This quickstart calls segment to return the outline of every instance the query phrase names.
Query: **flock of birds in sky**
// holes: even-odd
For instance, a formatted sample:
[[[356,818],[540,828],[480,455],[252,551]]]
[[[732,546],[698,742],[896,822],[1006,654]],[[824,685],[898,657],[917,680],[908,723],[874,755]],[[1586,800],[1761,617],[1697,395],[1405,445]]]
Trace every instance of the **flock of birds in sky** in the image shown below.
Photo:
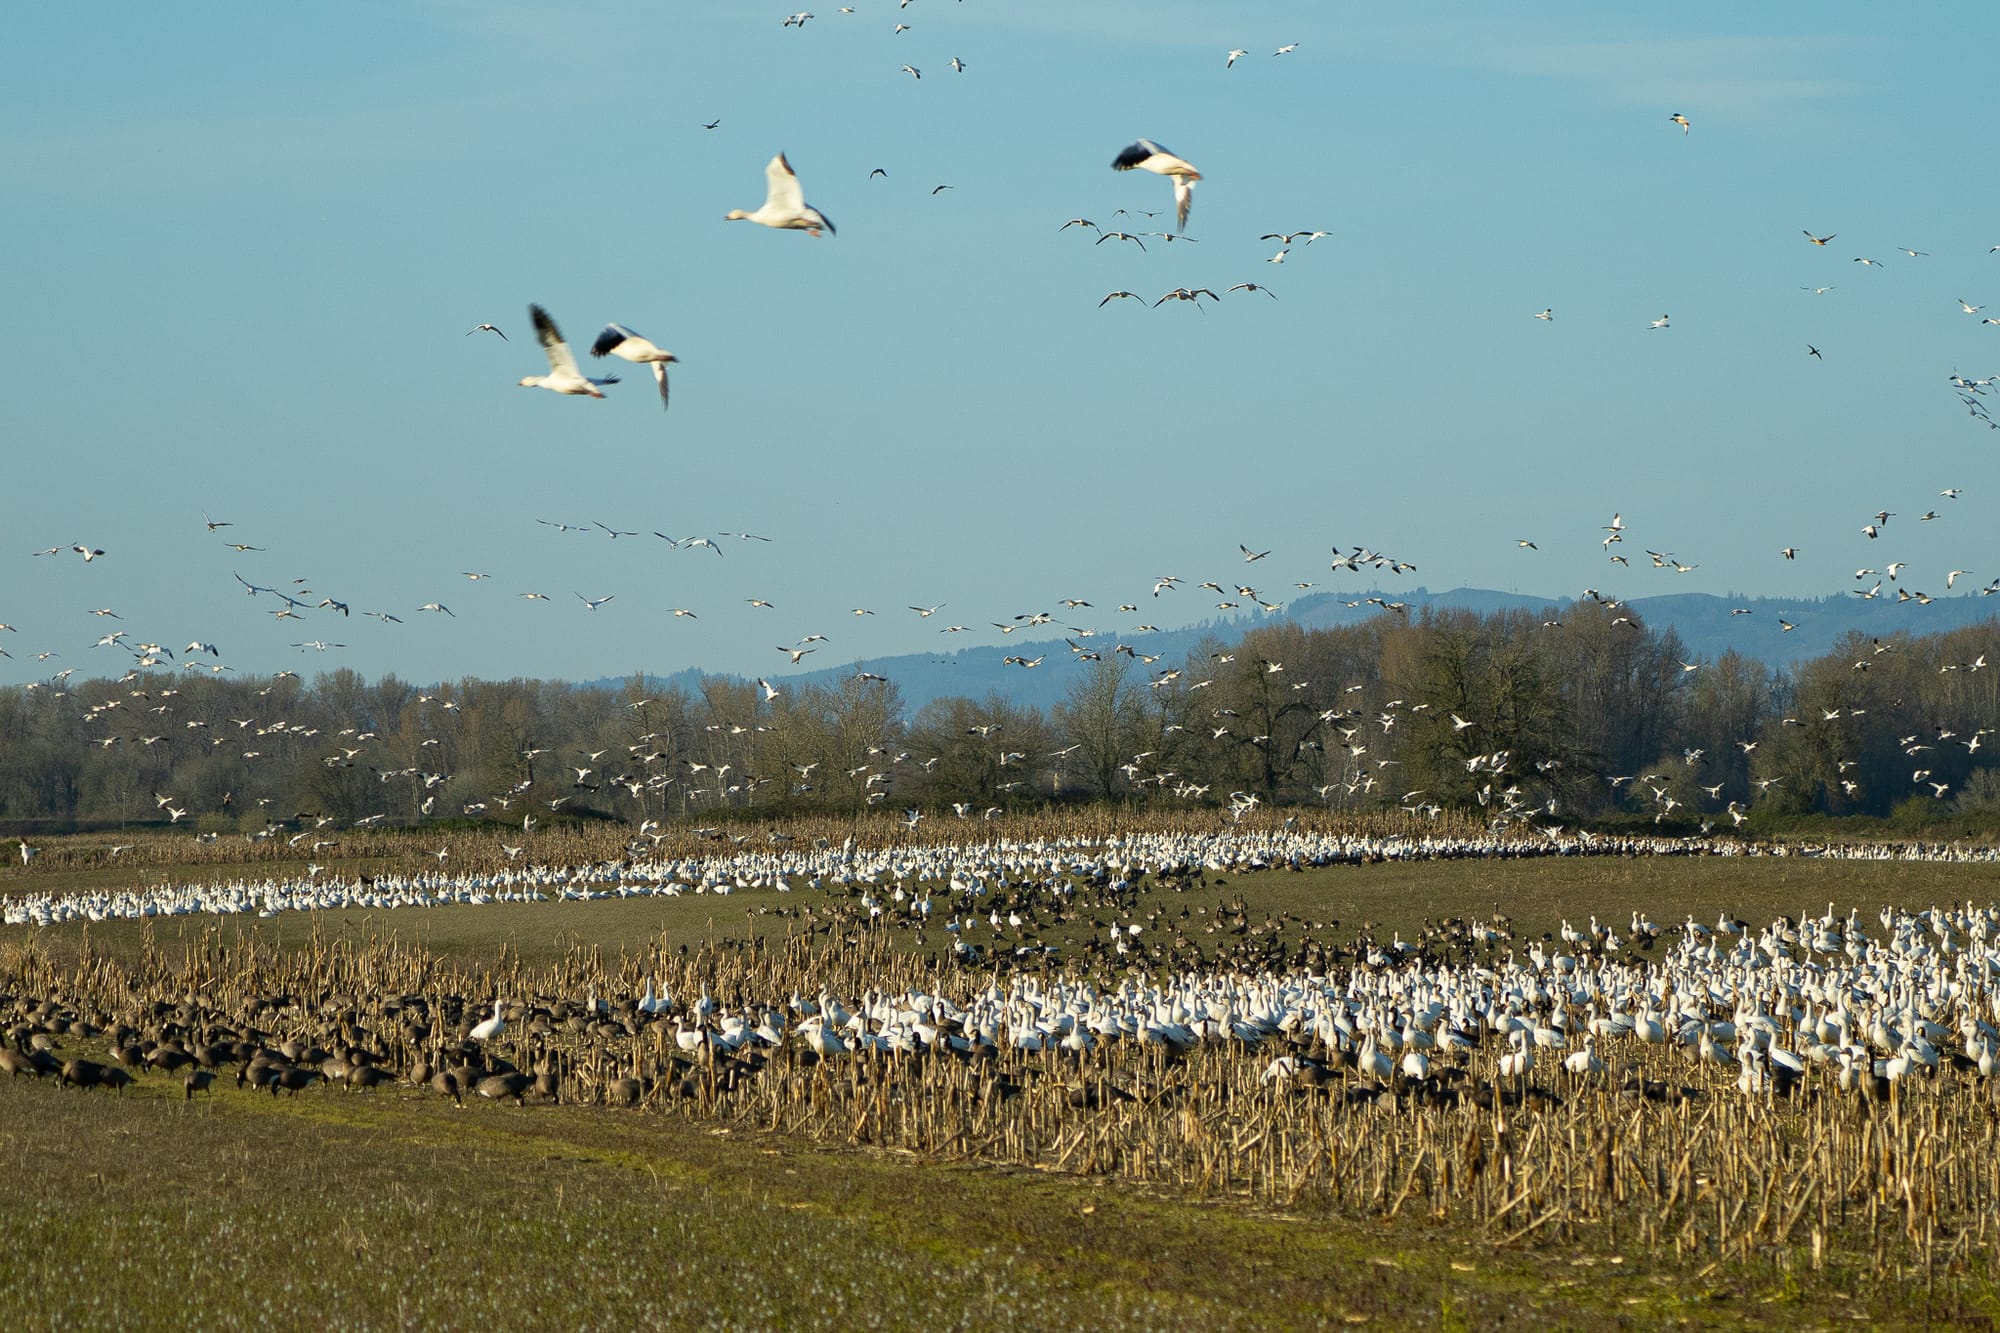
[[[1108,166],[1119,173],[1140,172],[1160,177],[1171,186],[1175,223],[1172,232],[1103,227],[1087,217],[1071,216],[1055,229],[1093,237],[1092,245],[1195,244],[1185,231],[1202,170],[1155,139],[1140,137],[1115,153]],[[1272,615],[1284,611],[1285,596],[1319,586],[1311,578],[1288,578],[1289,592],[1275,596],[1240,573],[1237,577],[1190,581],[1173,574],[1159,576],[1150,592],[1112,603],[1126,620],[1116,631],[1116,652],[1153,662],[1140,637],[1161,628],[1150,621],[1160,595],[1185,586],[1215,593],[1208,611]],[[769,230],[835,235],[834,222],[810,201],[786,153],[778,152],[765,165],[766,196],[755,209],[730,209],[723,220],[747,220]],[[128,629],[118,608],[86,608],[106,625],[95,646],[125,649],[139,670],[173,664],[216,671],[229,670],[207,629],[177,648],[168,637]],[[1006,610],[941,625],[944,636],[985,634],[989,626],[1003,638],[1041,626],[1061,627],[1072,655],[1087,662],[1103,655],[1093,642],[1100,631],[1078,614],[1094,602],[1069,592],[1061,601],[1061,617],[1048,609]],[[529,306],[529,322],[547,361],[547,373],[521,376],[518,384],[569,396],[602,400],[619,376],[586,374],[551,313],[540,304]],[[1854,597],[1927,605],[1976,572],[1970,568],[1938,569],[1920,585],[1908,559],[1864,560],[1854,572]],[[610,321],[587,345],[592,358],[650,367],[663,410],[671,403],[669,371],[679,357],[624,323]],[[319,612],[350,625],[347,599],[312,589],[307,580],[251,579],[237,572],[236,579],[251,597],[276,599],[270,616],[288,628]],[[541,523],[562,533],[592,533],[612,539],[658,537],[672,550],[723,554],[724,543],[712,534],[671,535],[639,524],[629,528],[603,522],[542,519]],[[1278,294],[1259,281],[1243,281],[1217,291],[1208,286],[1180,285],[1156,296],[1120,289],[1100,296],[1098,308],[1125,300],[1151,306],[1213,302],[1235,292],[1275,300]],[[1417,565],[1365,547],[1333,546],[1329,572],[1414,574]],[[1988,428],[2000,428],[1988,408],[2000,376],[1968,377],[1953,371],[1948,380],[1968,412]],[[1893,509],[1856,517],[1857,543],[1871,554],[1906,530]],[[1258,239],[1278,245],[1264,262],[1274,267],[1331,233],[1322,227],[1265,231]],[[613,612],[614,593],[583,589],[554,592],[518,586],[513,594],[528,602],[574,599],[587,612]],[[450,602],[433,587],[422,602],[361,611],[388,626],[415,613],[455,619]],[[829,625],[796,624],[800,637],[776,648],[793,667],[836,641]],[[1634,563],[1623,544],[1637,528],[1615,514],[1597,537],[1610,564],[1630,569]],[[1639,566],[1688,574],[1702,566],[1661,539]],[[347,649],[350,632],[344,628],[284,642],[303,654]],[[1954,517],[1964,488],[1952,484],[1914,520],[1920,526]],[[89,542],[75,540],[38,551],[37,556],[78,555],[86,565],[117,556]],[[783,599],[774,590],[742,600],[753,613],[775,613]],[[663,622],[698,621],[709,607],[661,607]],[[500,324],[482,319],[466,335],[492,335],[496,348],[513,342]],[[1986,325],[2000,324],[1984,304],[1958,299],[1959,312]],[[1816,251],[1827,251],[1839,234],[1805,229],[1805,241]],[[1005,664],[1032,669],[1045,661],[1040,654],[1008,653]],[[945,605],[913,598],[908,609],[927,621]],[[802,30],[817,17],[805,10],[782,17],[782,27]],[[1545,533],[1515,538],[1518,552],[1539,552]],[[263,555],[267,546],[230,540],[228,548],[243,556]],[[1389,612],[1406,612],[1405,604],[1379,595],[1365,600]],[[5,643],[17,627],[0,620],[0,657],[14,656]],[[1250,53],[1234,46],[1224,53],[1224,70],[1231,69]],[[1618,607],[1619,600],[1587,588],[1578,598]],[[1898,246],[1907,263],[1927,263],[1928,251]],[[1547,305],[1531,316],[1545,327],[1556,323],[1558,312]],[[1692,120],[1676,110],[1668,122],[1690,137]],[[1802,546],[1790,541],[1773,552],[1788,561],[1798,558]],[[1674,328],[1666,313],[1642,326],[1656,333]],[[1272,553],[1239,545],[1245,562],[1254,564]],[[911,0],[903,0],[893,35],[899,38],[914,26],[900,19]],[[221,535],[234,525],[203,516],[208,532]],[[43,646],[32,655],[42,663],[62,655],[56,648]],[[491,577],[485,571],[464,570],[462,576],[476,585]],[[759,543],[773,539],[745,532],[719,535]],[[1883,267],[1875,258],[1859,254],[1852,263],[1873,269]],[[1837,290],[1829,283],[1804,288],[1817,298]],[[2000,593],[2000,577],[1977,587],[1980,594]],[[1272,57],[1290,56],[1300,44],[1277,44]],[[842,643],[834,648],[858,662],[865,656]],[[1824,361],[1822,344],[1807,343],[1805,353]],[[1119,208],[1120,216],[1155,217],[1146,210]],[[971,67],[954,55],[950,67],[959,75]],[[874,616],[873,608],[853,607],[852,617]],[[722,126],[720,117],[701,124],[709,132]],[[903,66],[912,77],[922,77],[918,66]],[[839,14],[855,16],[857,7],[842,6]]]

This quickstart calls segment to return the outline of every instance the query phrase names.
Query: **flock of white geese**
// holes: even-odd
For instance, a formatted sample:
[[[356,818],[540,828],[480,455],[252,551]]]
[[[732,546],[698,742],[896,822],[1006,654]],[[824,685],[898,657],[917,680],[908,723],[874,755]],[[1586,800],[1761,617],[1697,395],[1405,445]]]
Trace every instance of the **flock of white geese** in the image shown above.
[[[1401,939],[1365,946],[1345,965],[1277,970],[1207,969],[1154,979],[1095,980],[1074,968],[1008,977],[977,965],[938,973],[929,989],[767,1000],[728,1010],[706,996],[675,999],[650,980],[636,1008],[672,1022],[682,1051],[800,1044],[822,1059],[859,1051],[1091,1050],[1121,1040],[1180,1051],[1215,1042],[1269,1054],[1265,1082],[1319,1086],[1341,1066],[1388,1087],[1431,1079],[1433,1061],[1501,1042],[1500,1079],[1604,1075],[1608,1049],[1680,1051],[1690,1061],[1733,1069],[1744,1094],[1787,1093],[1817,1068],[1840,1089],[1884,1095],[1897,1080],[1934,1071],[1988,1078],[2000,1051],[2000,907],[1838,913],[1833,906],[1755,928],[1725,912],[1712,927],[1693,920],[1662,927],[1635,911],[1625,930],[1596,921],[1520,946],[1504,921],[1467,927],[1460,961]],[[7,898],[5,924],[31,926],[125,918],[592,899],[650,895],[826,893],[895,924],[941,927],[963,961],[985,957],[968,940],[1006,946],[1008,921],[988,899],[1071,900],[1085,884],[1124,891],[1142,879],[1402,860],[1540,856],[1805,856],[1994,863],[1994,847],[1924,844],[1808,848],[1677,838],[1374,836],[1274,829],[868,848],[828,842],[562,867],[530,864],[492,872],[248,880]],[[1134,908],[1105,926],[1118,946],[1162,925]],[[471,1036],[494,1041],[507,1031],[505,996]]]
[[[1817,1068],[1841,1091],[1880,1095],[1904,1077],[1943,1072],[1991,1078],[2000,1049],[2000,909],[1964,906],[1911,913],[1884,908],[1873,923],[1829,906],[1821,915],[1755,930],[1724,915],[1713,929],[1692,921],[1663,932],[1675,941],[1659,961],[1636,966],[1537,947],[1494,966],[1380,966],[1335,973],[1186,973],[1160,983],[1132,979],[1110,986],[1067,977],[992,979],[957,998],[928,991],[792,998],[787,1011],[726,1012],[703,996],[674,1021],[682,1050],[799,1041],[823,1058],[865,1050],[912,1053],[938,1045],[962,1053],[982,1047],[1086,1053],[1123,1040],[1180,1051],[1215,1042],[1278,1051],[1261,1070],[1264,1083],[1318,1086],[1331,1068],[1345,1066],[1382,1085],[1429,1080],[1433,1061],[1501,1041],[1500,1078],[1520,1086],[1537,1070],[1582,1078],[1603,1076],[1610,1047],[1652,1047],[1736,1071],[1736,1087],[1746,1095],[1787,1094]],[[650,986],[642,1006],[670,1007]],[[1634,930],[1660,930],[1635,916]]]

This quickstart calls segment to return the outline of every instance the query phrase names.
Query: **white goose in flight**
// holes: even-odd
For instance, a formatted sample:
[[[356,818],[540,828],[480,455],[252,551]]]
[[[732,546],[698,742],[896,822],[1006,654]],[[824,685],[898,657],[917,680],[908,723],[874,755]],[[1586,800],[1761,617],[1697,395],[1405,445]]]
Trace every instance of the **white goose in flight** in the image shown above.
[[[593,379],[582,375],[572,354],[551,317],[538,305],[530,305],[529,310],[537,335],[550,363],[550,374],[524,377],[518,383],[523,387],[541,387],[563,394],[604,398],[599,386],[618,382],[616,377]]]
[[[1202,175],[1194,166],[1151,140],[1142,138],[1122,150],[1114,159],[1112,166],[1119,171],[1143,170],[1172,178],[1176,205],[1177,230],[1184,230],[1191,203],[1193,184],[1202,179]]]
[[[754,211],[732,210],[725,215],[725,220],[748,220],[771,228],[802,230],[817,238],[821,229],[831,234],[837,234],[836,228],[823,214],[804,201],[801,184],[782,151],[766,165],[767,196],[763,204]]]
[[[618,323],[610,323],[598,336],[591,348],[592,357],[614,356],[632,363],[650,364],[656,379],[664,411],[669,403],[669,384],[666,366],[679,360],[675,355],[660,348],[641,335]]]

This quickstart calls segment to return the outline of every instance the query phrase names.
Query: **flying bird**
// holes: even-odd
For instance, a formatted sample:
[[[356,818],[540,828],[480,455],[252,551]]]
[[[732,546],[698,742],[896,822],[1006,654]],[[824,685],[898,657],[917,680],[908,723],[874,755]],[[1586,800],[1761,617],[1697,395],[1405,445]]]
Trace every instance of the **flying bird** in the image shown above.
[[[1670,121],[1680,126],[1683,130],[1684,136],[1688,134],[1690,130],[1690,121],[1682,114],[1677,112],[1670,115]]]
[[[480,332],[489,332],[501,337],[503,341],[507,339],[505,334],[492,323],[482,323],[469,330],[465,337]]]
[[[656,379],[663,408],[668,407],[669,383],[666,366],[679,360],[675,355],[660,348],[642,336],[622,325],[611,322],[598,336],[591,348],[592,357],[600,358],[609,355],[637,364],[650,364]]]
[[[1247,49],[1237,48],[1227,52],[1226,64],[1225,68],[1232,68],[1234,63],[1241,57],[1248,54]]]
[[[1191,203],[1192,188],[1202,177],[1201,173],[1189,163],[1151,140],[1142,138],[1125,148],[1114,158],[1112,166],[1119,171],[1142,170],[1172,178],[1176,204],[1177,230],[1184,230]]]
[[[1817,236],[1810,230],[1805,230],[1803,233],[1812,244],[1823,247],[1838,235],[1830,233],[1823,237]]]
[[[823,228],[828,234],[837,234],[835,226],[820,212],[804,201],[801,184],[784,153],[780,152],[766,165],[767,196],[763,204],[754,211],[732,210],[725,215],[725,220],[748,220],[770,228],[801,230],[816,238]]]
[[[555,323],[540,305],[530,305],[529,310],[538,338],[550,363],[550,374],[524,377],[518,382],[521,387],[542,387],[562,394],[604,398],[599,386],[618,382],[616,377],[594,379],[582,375],[572,354]]]

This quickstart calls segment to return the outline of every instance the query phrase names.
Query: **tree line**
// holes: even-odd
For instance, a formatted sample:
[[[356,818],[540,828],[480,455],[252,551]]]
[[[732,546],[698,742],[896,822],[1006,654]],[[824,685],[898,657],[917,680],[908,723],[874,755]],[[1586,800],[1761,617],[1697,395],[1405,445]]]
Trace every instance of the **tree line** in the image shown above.
[[[1641,817],[1676,828],[1778,815],[2000,810],[2000,779],[1990,763],[2000,711],[2000,624],[1882,640],[1851,632],[1822,657],[1782,670],[1735,653],[1693,662],[1672,628],[1652,628],[1618,604],[1584,600],[1550,621],[1528,612],[1436,609],[1321,630],[1271,624],[1228,644],[1206,640],[1176,663],[1086,641],[1041,668],[1073,673],[1065,698],[1050,709],[952,696],[908,710],[894,682],[870,675],[774,688],[713,675],[689,689],[636,677],[613,686],[469,678],[422,689],[392,675],[371,682],[350,671],[244,679],[151,672],[0,688],[0,819],[16,830],[163,823],[197,828],[279,826],[306,816],[356,823],[711,820],[736,814],[839,813],[875,806],[970,818],[1046,803],[1101,801],[1241,811],[1252,804],[1471,812],[1548,824]]]

